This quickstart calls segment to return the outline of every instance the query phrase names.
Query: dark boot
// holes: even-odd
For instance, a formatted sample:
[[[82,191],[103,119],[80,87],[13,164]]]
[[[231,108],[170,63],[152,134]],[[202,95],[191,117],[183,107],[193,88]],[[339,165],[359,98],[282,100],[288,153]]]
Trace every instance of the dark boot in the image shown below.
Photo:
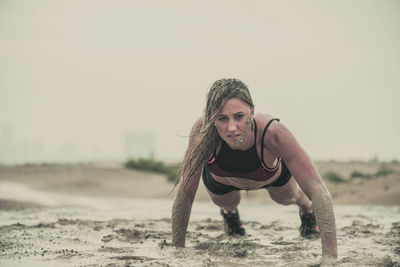
[[[315,239],[320,237],[320,233],[317,224],[315,216],[314,213],[304,214],[300,216],[301,220],[301,225],[299,229],[300,233],[301,236],[308,239]]]
[[[224,220],[224,226],[225,232],[229,235],[239,235],[244,236],[245,234],[245,230],[241,224],[239,214],[237,209],[236,208],[236,212],[230,212],[226,213],[225,214],[223,210],[221,210],[221,215],[223,216]]]

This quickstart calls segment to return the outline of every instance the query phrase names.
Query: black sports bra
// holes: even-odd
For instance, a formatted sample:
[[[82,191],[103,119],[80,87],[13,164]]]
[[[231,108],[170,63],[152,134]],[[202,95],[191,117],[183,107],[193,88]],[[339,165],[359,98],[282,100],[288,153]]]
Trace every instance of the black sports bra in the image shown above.
[[[230,148],[223,139],[218,155],[217,156],[215,150],[213,156],[208,162],[209,168],[212,173],[221,177],[231,177],[246,178],[259,181],[266,181],[275,175],[279,168],[281,160],[279,157],[276,166],[272,168],[268,168],[264,162],[263,156],[264,138],[268,128],[273,121],[281,121],[275,117],[268,122],[263,131],[261,143],[261,160],[259,159],[256,147],[257,133],[257,126],[254,119],[254,132],[255,140],[253,146],[246,151],[234,150]]]

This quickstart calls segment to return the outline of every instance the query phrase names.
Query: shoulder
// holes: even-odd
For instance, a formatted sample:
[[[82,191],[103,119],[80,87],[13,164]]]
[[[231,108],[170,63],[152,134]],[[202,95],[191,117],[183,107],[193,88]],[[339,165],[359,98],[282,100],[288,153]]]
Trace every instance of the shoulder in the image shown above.
[[[287,141],[293,137],[288,128],[277,120],[273,120],[270,124],[264,137],[264,144],[269,147],[275,147],[284,144],[286,139]],[[271,120],[276,118],[276,117],[266,114],[259,113],[255,115],[255,119],[257,124],[259,134],[262,134],[264,130],[267,125]]]
[[[268,114],[258,113],[254,116],[257,126],[257,131],[261,133],[262,133],[267,125],[271,120],[275,119],[277,118]],[[271,129],[276,127],[277,124],[280,124],[278,120],[273,120],[268,127],[267,133],[268,131],[269,133]]]

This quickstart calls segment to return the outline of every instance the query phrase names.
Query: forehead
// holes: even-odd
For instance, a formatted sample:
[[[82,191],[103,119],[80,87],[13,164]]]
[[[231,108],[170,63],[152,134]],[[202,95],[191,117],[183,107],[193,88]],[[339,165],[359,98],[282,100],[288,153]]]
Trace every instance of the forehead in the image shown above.
[[[222,108],[219,114],[220,115],[225,115],[232,114],[240,112],[244,112],[245,113],[250,111],[250,107],[247,103],[242,100],[238,98],[233,98],[229,100],[228,100]]]

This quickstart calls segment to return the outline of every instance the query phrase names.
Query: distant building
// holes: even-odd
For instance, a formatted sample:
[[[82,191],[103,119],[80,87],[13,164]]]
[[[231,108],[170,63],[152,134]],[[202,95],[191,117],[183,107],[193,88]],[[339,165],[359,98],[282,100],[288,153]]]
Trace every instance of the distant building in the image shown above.
[[[125,151],[125,158],[129,159],[133,158],[134,159],[142,158],[153,159],[155,155],[155,142],[154,133],[150,132],[139,133],[134,131],[127,131],[125,134],[125,145],[124,143]]]

